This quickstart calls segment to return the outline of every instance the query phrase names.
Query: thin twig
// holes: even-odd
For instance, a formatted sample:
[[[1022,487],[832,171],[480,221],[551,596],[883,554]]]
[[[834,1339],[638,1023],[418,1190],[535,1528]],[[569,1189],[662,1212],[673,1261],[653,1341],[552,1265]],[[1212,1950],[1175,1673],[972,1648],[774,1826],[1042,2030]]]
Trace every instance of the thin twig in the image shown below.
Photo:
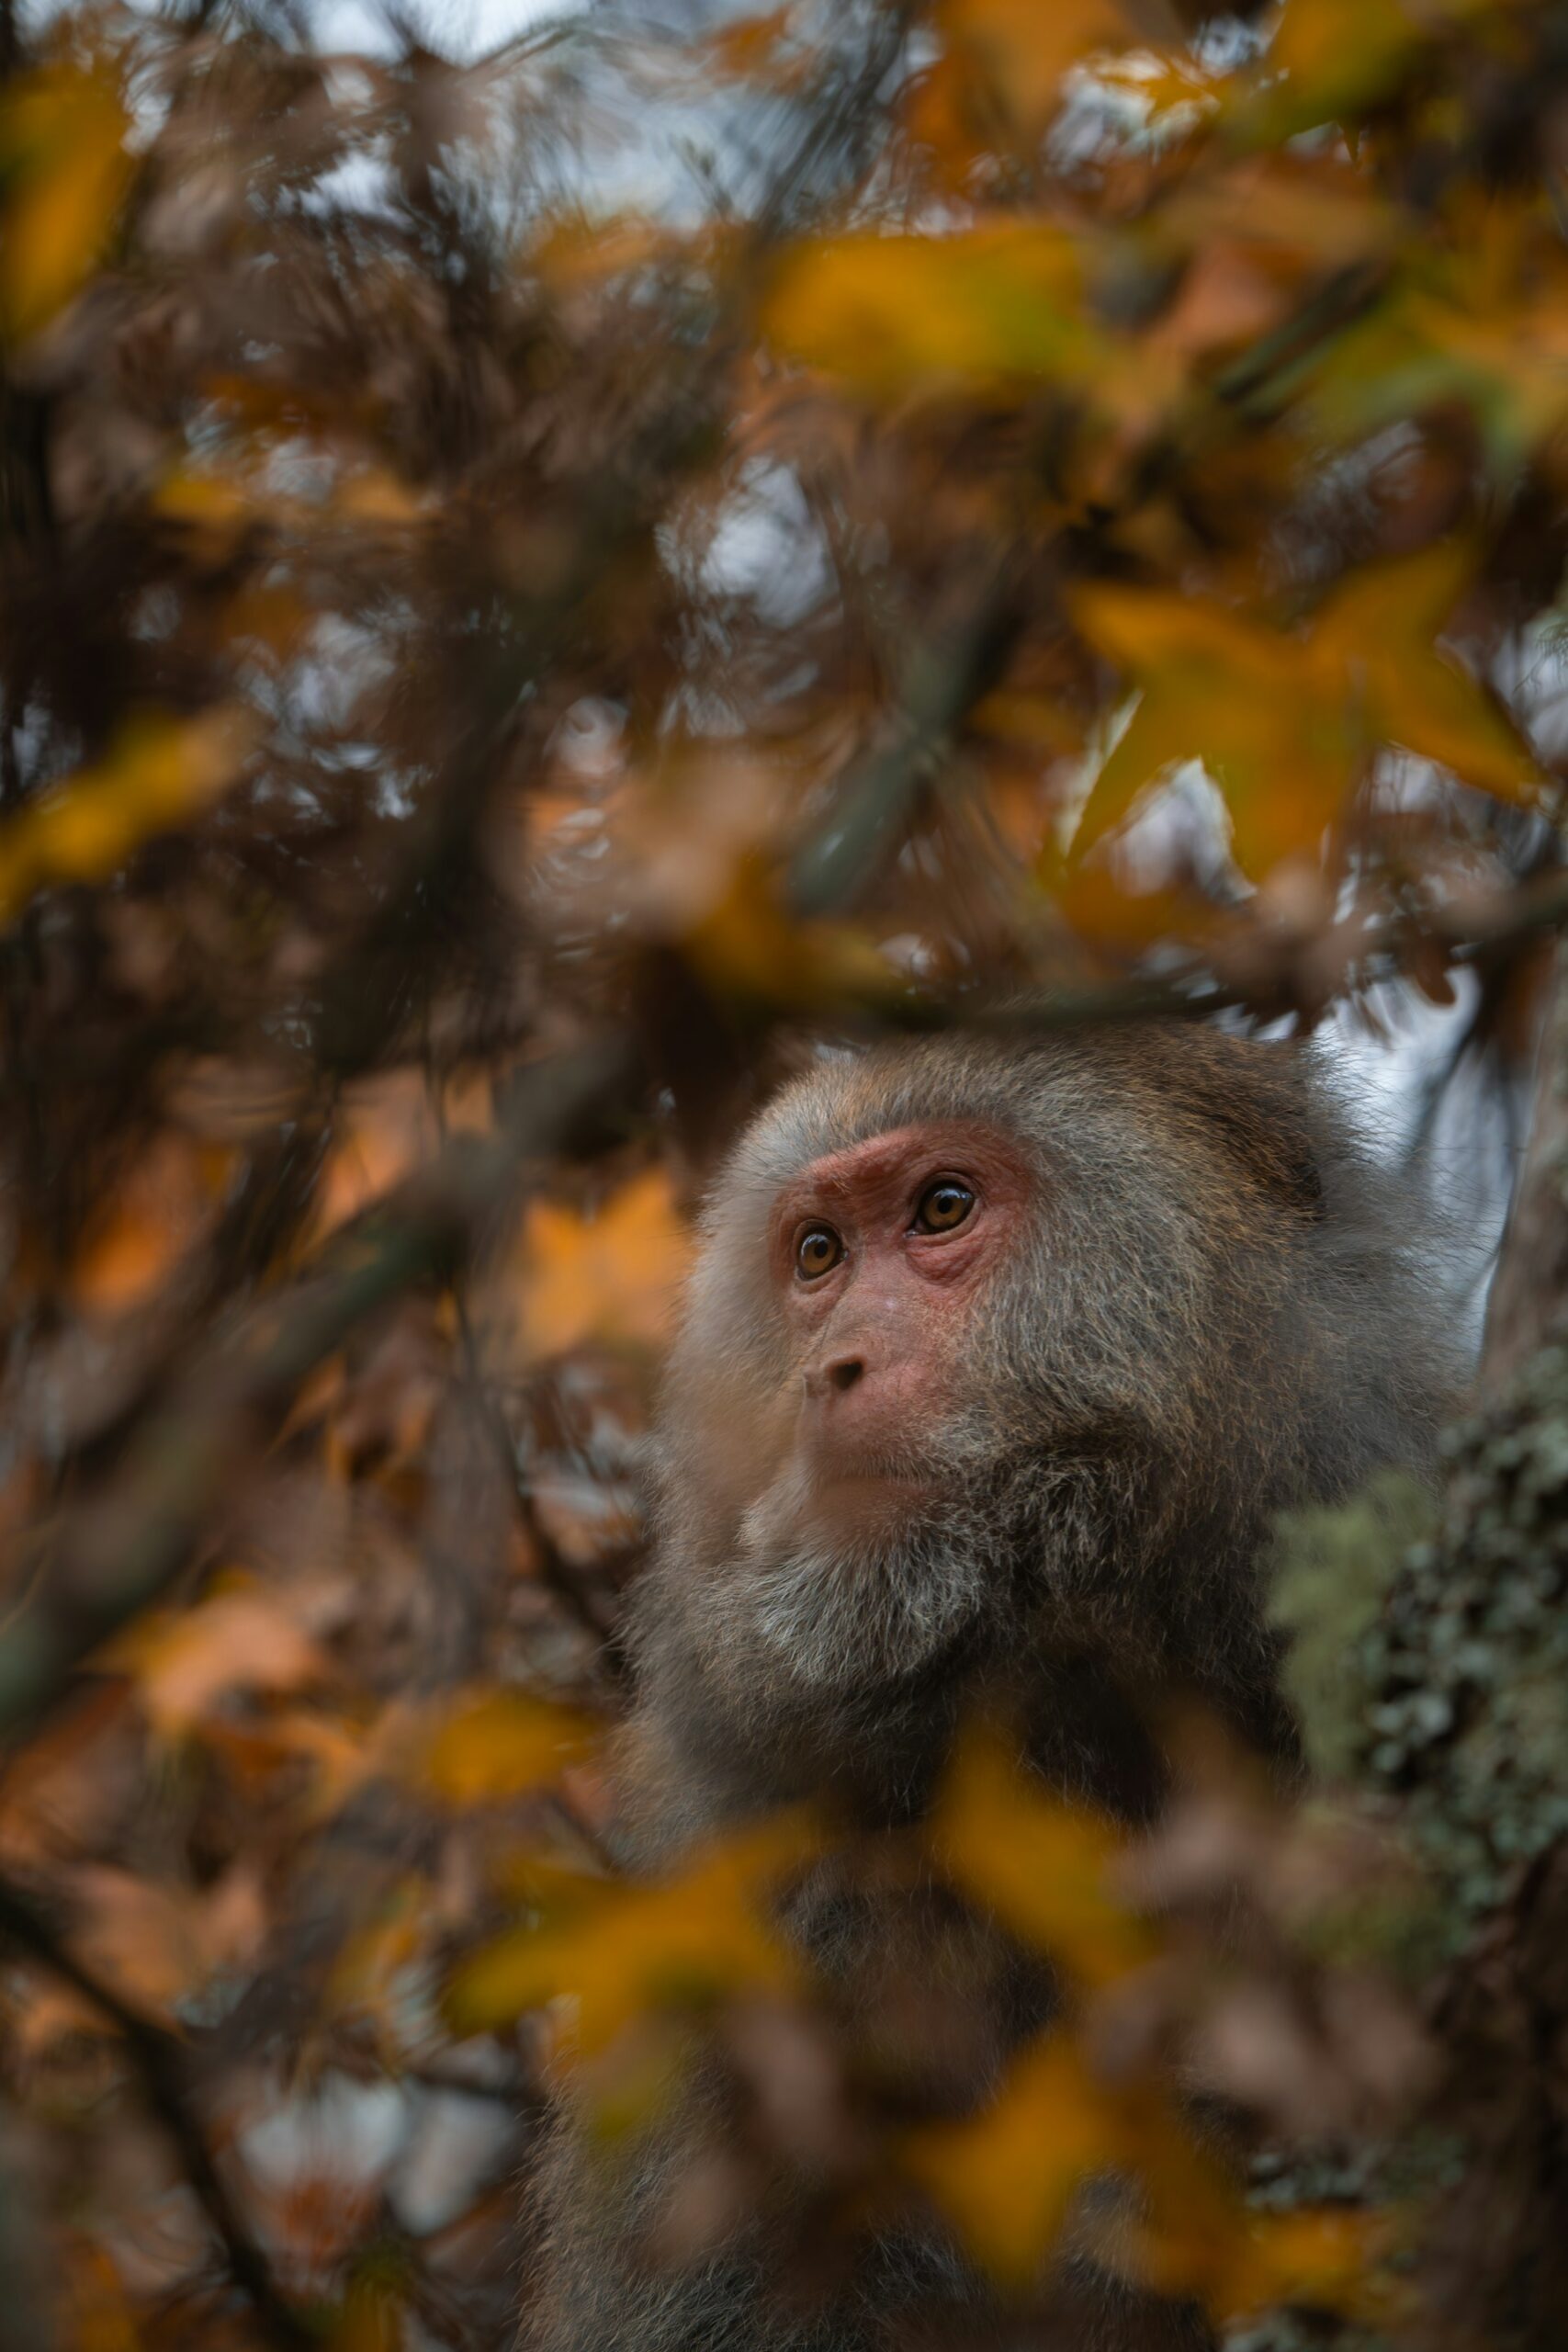
[[[287,2352],[311,2352],[321,2339],[278,2289],[268,2260],[231,2198],[187,2097],[180,2046],[174,2037],[130,2006],[80,1962],[28,1899],[11,1884],[0,1883],[0,1931],[68,1984],[115,2026],[143,2089],[148,2106],[172,2142],[184,2174],[220,2243],[231,2276],[248,2299],[270,2340]]]

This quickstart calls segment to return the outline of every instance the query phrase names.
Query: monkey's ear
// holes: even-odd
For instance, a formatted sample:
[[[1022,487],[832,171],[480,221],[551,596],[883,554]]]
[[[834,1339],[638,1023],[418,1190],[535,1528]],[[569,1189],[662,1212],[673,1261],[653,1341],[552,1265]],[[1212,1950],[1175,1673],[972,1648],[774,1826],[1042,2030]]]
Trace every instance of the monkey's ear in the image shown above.
[[[1308,1218],[1320,1219],[1325,1212],[1323,1180],[1298,1069],[1254,1073],[1265,1080],[1255,1097],[1228,1091],[1211,1105],[1211,1114],[1245,1168],[1265,1189]],[[1291,1050],[1263,1046],[1254,1050],[1269,1055]]]
[[[1182,1056],[1182,1091],[1188,1102],[1251,1178],[1273,1196],[1314,1220],[1325,1215],[1324,1186],[1311,1111],[1311,1075],[1302,1050],[1296,1046],[1231,1037],[1216,1032],[1190,1031]]]

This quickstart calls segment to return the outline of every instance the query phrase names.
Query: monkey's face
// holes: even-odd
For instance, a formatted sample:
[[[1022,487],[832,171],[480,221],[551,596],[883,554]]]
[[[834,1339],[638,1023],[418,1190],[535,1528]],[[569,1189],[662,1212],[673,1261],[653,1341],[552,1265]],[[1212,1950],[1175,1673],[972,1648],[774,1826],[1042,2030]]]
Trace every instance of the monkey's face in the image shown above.
[[[768,1231],[770,1276],[785,1339],[784,1415],[800,1532],[850,1539],[898,1529],[930,1515],[955,1467],[952,1456],[982,1356],[977,1320],[995,1273],[1017,1255],[1030,1197],[1030,1178],[1018,1151],[999,1131],[970,1121],[910,1125],[810,1161],[775,1200]]]
[[[682,1466],[705,1500],[714,1642],[761,1649],[810,1683],[863,1683],[868,1676],[909,1673],[969,1625],[995,1582],[1004,1539],[1003,1480],[998,1480],[997,1323],[987,1316],[999,1276],[1023,1254],[1035,1189],[1023,1151],[998,1126],[957,1118],[908,1124],[809,1159],[773,1189],[753,1230],[759,1260],[746,1340],[731,1355],[698,1348],[704,1395],[682,1417],[705,1442]]]

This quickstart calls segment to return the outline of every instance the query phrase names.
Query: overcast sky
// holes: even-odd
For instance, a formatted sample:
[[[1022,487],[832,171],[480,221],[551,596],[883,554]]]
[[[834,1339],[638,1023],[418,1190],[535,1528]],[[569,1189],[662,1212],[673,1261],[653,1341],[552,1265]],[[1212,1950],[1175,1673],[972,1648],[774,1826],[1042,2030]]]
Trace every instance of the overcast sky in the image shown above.
[[[573,0],[420,0],[408,13],[421,26],[431,47],[453,60],[465,62],[495,50],[540,19],[574,12]],[[313,12],[319,46],[329,51],[384,51],[397,47],[374,0],[318,0]]]

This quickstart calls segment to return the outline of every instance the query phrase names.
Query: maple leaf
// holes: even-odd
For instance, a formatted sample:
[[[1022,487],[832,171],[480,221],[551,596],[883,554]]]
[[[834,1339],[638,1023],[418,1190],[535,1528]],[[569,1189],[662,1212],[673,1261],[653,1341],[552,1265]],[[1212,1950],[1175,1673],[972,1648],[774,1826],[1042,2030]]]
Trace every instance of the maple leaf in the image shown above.
[[[1517,728],[1434,637],[1466,578],[1469,559],[1460,548],[1440,547],[1356,573],[1305,628],[1285,631],[1218,602],[1165,591],[1096,585],[1079,589],[1072,606],[1081,632],[1140,684],[1141,698],[1088,797],[1072,845],[1076,861],[1124,820],[1143,789],[1177,764],[1200,758],[1222,793],[1231,820],[1235,863],[1255,881],[1292,857],[1314,859],[1380,745],[1397,742],[1450,768],[1461,778],[1507,799],[1531,803],[1547,782]]]
[[[1468,584],[1473,570],[1473,554],[1461,543],[1448,541],[1404,559],[1365,566],[1341,584],[1316,616],[1314,637],[1327,657],[1365,686],[1369,731],[1379,740],[1398,743],[1499,798],[1529,806],[1550,788],[1550,783],[1519,730],[1496,699],[1488,695],[1453,654],[1434,642]]]

